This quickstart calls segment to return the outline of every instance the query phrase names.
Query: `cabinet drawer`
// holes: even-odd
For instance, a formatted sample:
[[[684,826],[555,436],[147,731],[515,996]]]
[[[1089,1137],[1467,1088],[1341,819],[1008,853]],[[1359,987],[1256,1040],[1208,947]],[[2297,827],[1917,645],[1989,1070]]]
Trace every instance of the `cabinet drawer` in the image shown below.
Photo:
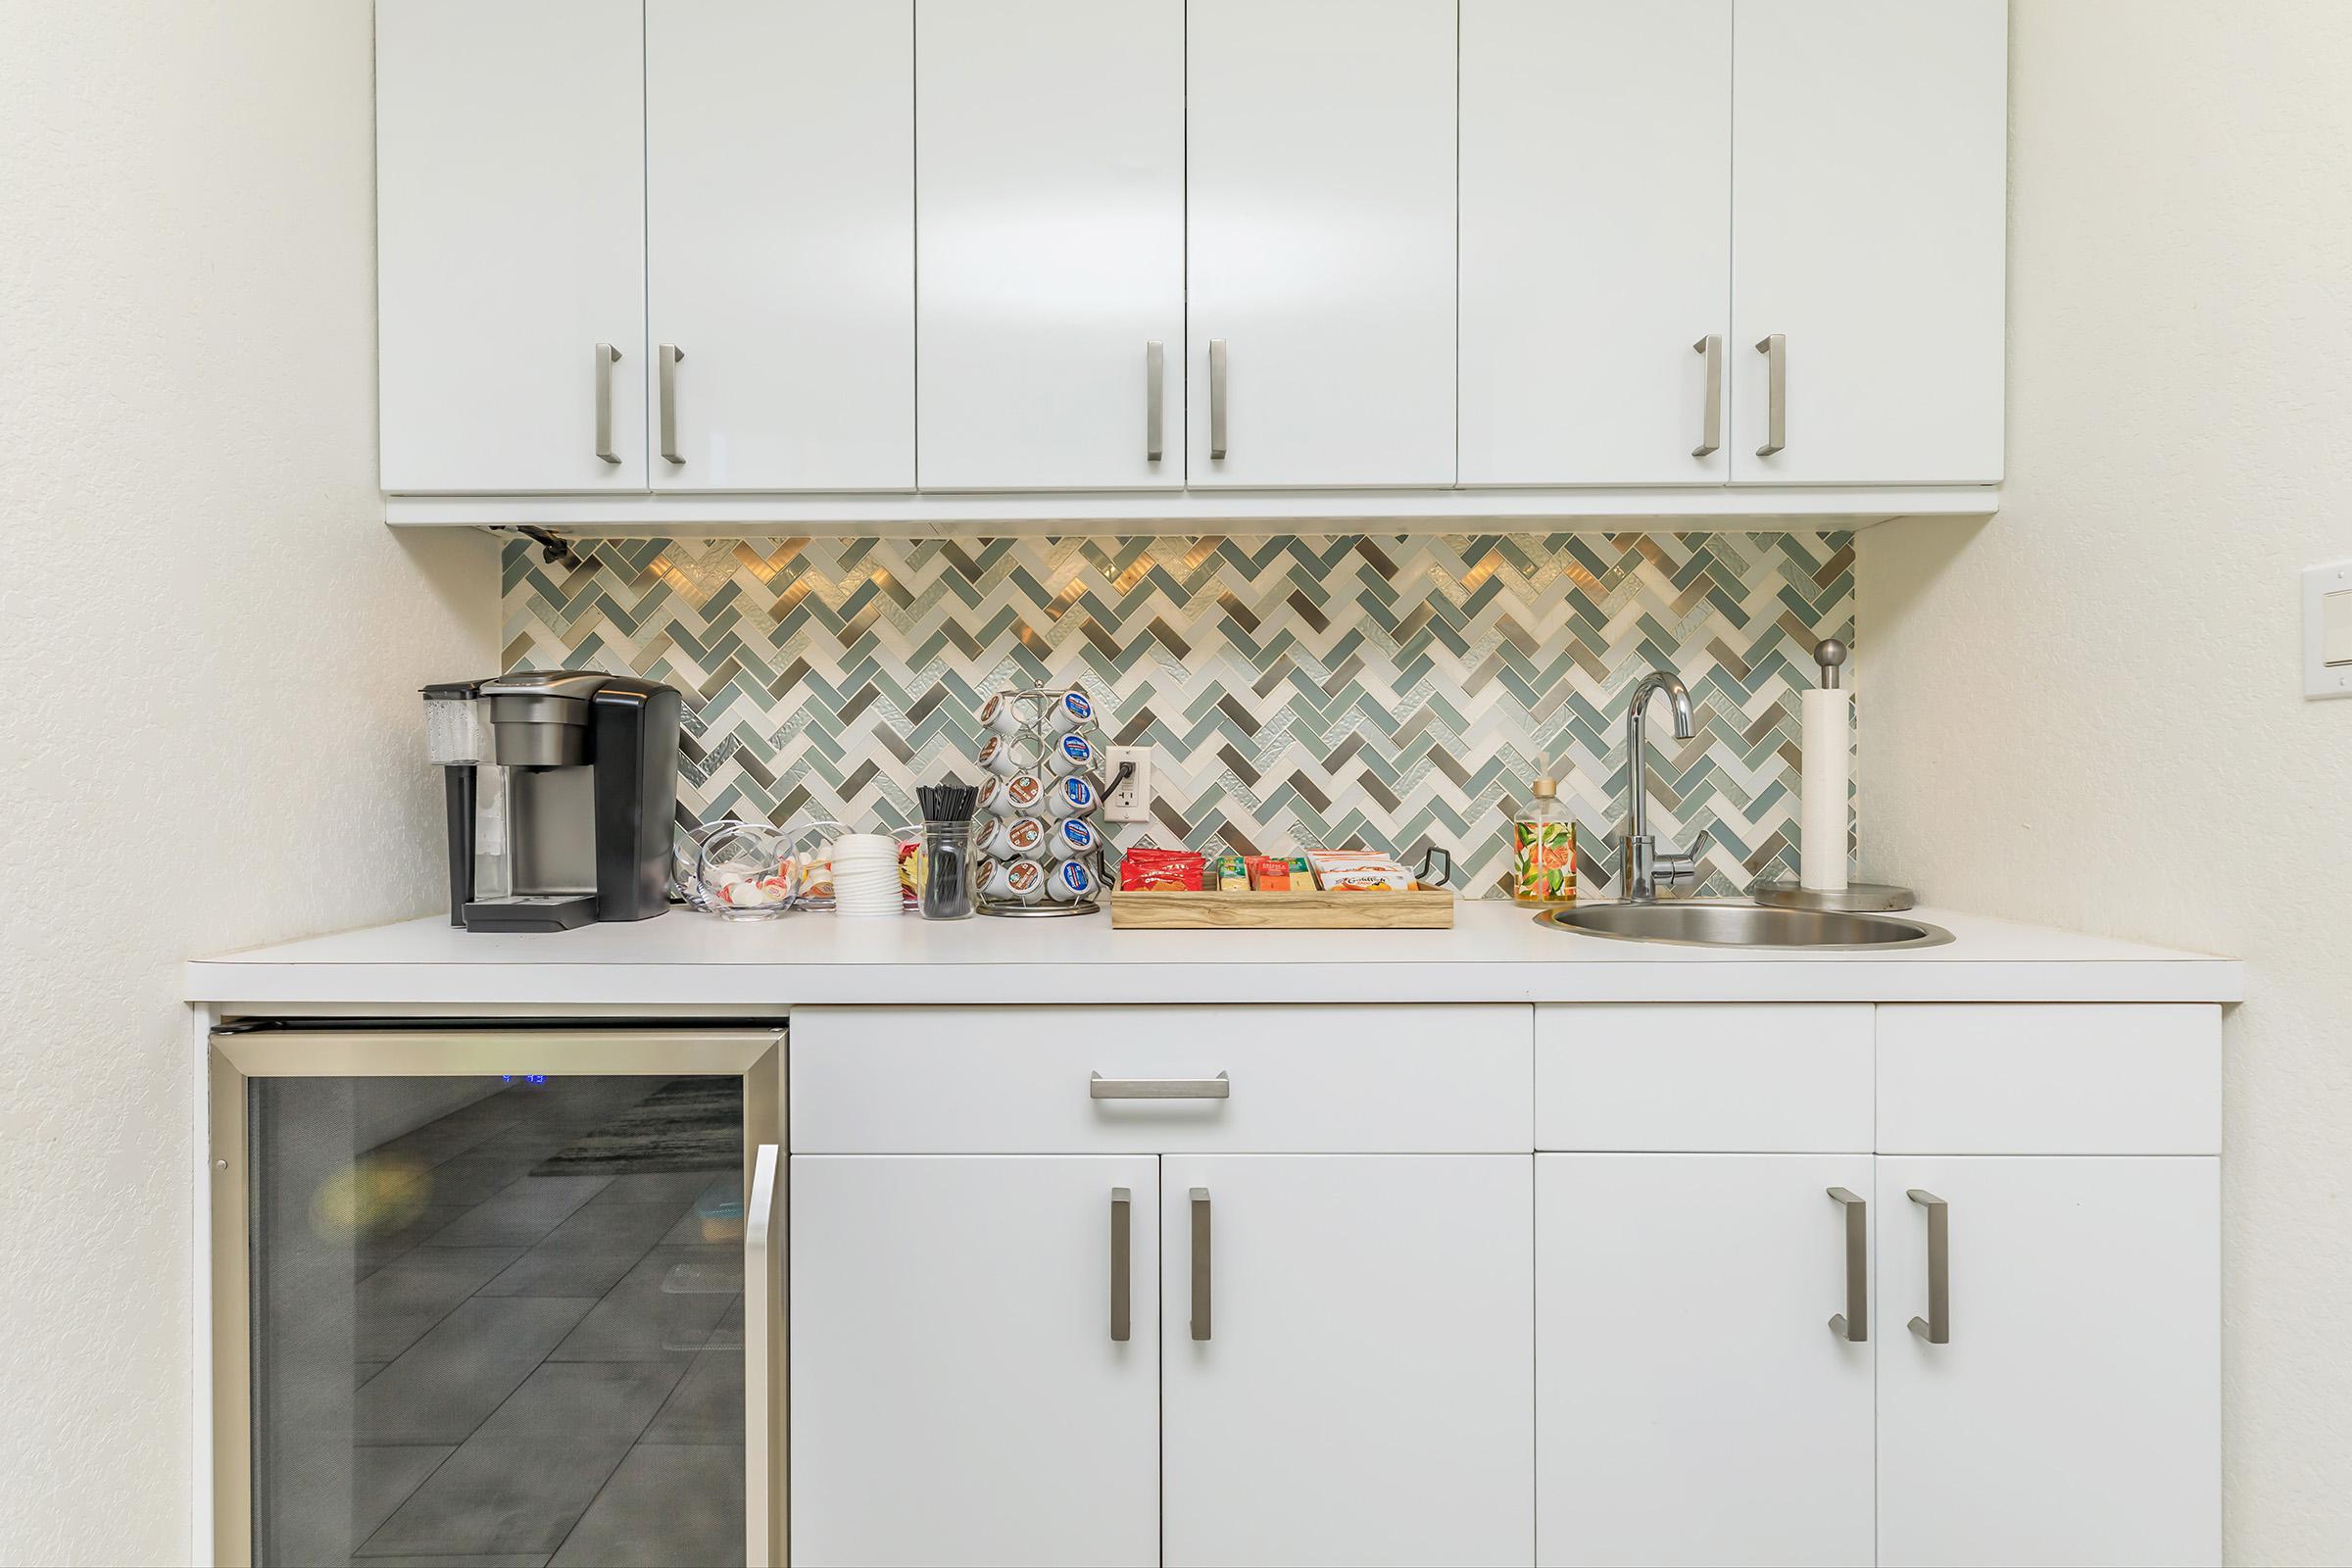
[[[1950,1004],[1880,1006],[1877,1021],[1878,1148],[1889,1153],[2215,1154],[2220,1152],[2221,1036],[2219,1007],[2195,1004]]]
[[[1872,1009],[1864,1004],[1781,1004],[1759,1005],[1640,1004],[1544,1006],[1537,1008],[1537,1137],[1540,1150],[1573,1152],[1867,1152],[1873,1148]]]
[[[1533,1012],[1525,1005],[1059,1007],[1052,1006],[813,1008],[792,1014],[790,1112],[794,1152],[1528,1152],[1532,1147]],[[1222,1085],[1224,1098],[1099,1098],[1094,1075],[1126,1084],[1171,1079]]]

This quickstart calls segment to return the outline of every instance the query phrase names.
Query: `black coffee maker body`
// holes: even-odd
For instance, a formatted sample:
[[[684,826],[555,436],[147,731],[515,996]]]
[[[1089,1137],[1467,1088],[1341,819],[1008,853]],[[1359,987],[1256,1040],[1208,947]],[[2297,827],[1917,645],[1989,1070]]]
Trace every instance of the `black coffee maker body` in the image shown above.
[[[641,920],[662,912],[667,902],[682,705],[679,692],[660,683],[591,671],[527,672],[425,687],[430,758],[446,771],[452,924],[475,931],[556,931],[598,921]]]

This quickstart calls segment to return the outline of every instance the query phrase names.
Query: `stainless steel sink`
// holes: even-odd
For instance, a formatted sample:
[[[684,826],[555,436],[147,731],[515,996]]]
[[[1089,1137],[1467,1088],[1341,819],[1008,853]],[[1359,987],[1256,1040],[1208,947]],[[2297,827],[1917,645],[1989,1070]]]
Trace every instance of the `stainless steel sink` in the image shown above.
[[[1538,916],[1540,922],[1576,933],[1611,939],[1700,947],[1869,951],[1928,948],[1952,942],[1951,933],[1902,914],[1831,912],[1730,903],[1675,901],[1650,904],[1597,904],[1548,910]]]

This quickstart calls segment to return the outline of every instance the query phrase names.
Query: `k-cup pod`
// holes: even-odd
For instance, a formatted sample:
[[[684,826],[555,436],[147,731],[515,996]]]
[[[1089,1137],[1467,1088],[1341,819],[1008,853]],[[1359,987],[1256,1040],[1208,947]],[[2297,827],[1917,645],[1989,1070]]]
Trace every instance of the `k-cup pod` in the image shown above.
[[[995,693],[984,702],[979,711],[979,719],[983,728],[1000,735],[1010,735],[1027,732],[1035,727],[1039,714],[1039,700],[1036,694],[1006,690]]]
[[[982,848],[999,859],[1035,858],[1044,852],[1049,839],[1046,821],[1034,816],[995,817],[981,841]]]
[[[1005,777],[993,810],[1003,815],[1044,814],[1041,810],[1048,794],[1046,782],[1035,772],[1021,772]]]
[[[1096,748],[1085,736],[1073,732],[1058,735],[1048,750],[1045,760],[1046,770],[1054,776],[1060,777],[1089,772],[1094,769],[1097,758]]]
[[[991,900],[1002,903],[1026,904],[1038,902],[1043,895],[1047,876],[1044,868],[1036,859],[1021,858],[992,862],[986,878],[980,884],[980,891]]]
[[[1052,853],[1056,858],[1073,859],[1092,854],[1099,847],[1099,836],[1086,818],[1070,817],[1055,821],[1048,833]]]
[[[1026,735],[991,735],[980,747],[977,760],[981,767],[999,776],[1008,776],[1037,769],[1042,760],[1040,748],[1033,737]]]
[[[1045,726],[1050,733],[1058,734],[1070,732],[1092,722],[1094,717],[1091,700],[1082,689],[1072,688],[1049,698],[1044,716]]]
[[[975,807],[977,813],[983,816],[1012,814],[1008,804],[1004,799],[1004,779],[991,774],[982,780],[977,789]]]
[[[1047,879],[1047,892],[1054,902],[1071,903],[1091,897],[1095,890],[1095,877],[1083,860],[1066,859],[1054,863]]]
[[[1073,775],[1055,780],[1045,789],[1042,814],[1053,820],[1091,815],[1100,804],[1099,793],[1088,778]]]

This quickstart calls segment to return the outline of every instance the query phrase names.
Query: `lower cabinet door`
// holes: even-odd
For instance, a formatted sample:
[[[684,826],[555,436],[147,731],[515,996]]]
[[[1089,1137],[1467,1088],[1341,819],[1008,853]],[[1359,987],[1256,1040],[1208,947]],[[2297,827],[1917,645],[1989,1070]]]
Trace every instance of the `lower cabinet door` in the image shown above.
[[[1871,1212],[1856,1214],[1832,1190],[1867,1205],[1873,1169],[1869,1154],[1544,1154],[1536,1157],[1538,1560],[1544,1564],[1869,1564],[1874,1560],[1873,1359],[1882,1325],[1866,1294]],[[1858,1326],[1849,1297],[1849,1267],[1866,1291]]]
[[[795,1565],[908,1564],[1143,1565],[1158,1562],[1159,1402],[1157,1161],[1151,1156],[796,1156],[791,1162],[791,1538]]]
[[[1171,1568],[1210,1564],[1527,1564],[1533,1557],[1531,1155],[1165,1156],[1162,1161],[1163,1552]]]
[[[2206,1156],[1882,1156],[1877,1162],[1880,1300],[1886,1332],[1878,1359],[1879,1557],[1882,1564],[2167,1564],[2220,1561],[2218,1159]],[[1934,1282],[1946,1284],[1938,1313]]]

